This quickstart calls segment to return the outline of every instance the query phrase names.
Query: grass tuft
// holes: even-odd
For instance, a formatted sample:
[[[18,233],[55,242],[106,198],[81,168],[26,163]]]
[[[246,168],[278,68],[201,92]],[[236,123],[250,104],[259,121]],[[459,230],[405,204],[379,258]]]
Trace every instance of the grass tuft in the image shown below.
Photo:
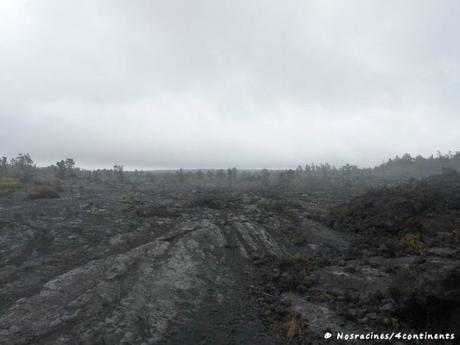
[[[0,178],[0,190],[11,190],[18,189],[23,187],[23,185],[19,180],[12,178]]]
[[[26,191],[26,197],[29,199],[44,199],[59,198],[60,196],[58,192],[56,189],[50,186],[42,185],[36,185],[38,186],[33,186],[28,188]]]
[[[290,338],[297,337],[302,335],[302,325],[301,316],[299,312],[295,310],[292,310],[290,316],[289,320],[288,320],[286,325],[287,331],[286,336]]]

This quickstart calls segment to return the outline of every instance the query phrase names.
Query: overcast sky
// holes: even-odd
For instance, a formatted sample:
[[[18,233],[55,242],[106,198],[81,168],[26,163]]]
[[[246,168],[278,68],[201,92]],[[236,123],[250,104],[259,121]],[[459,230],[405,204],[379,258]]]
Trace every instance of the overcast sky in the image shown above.
[[[48,164],[66,157],[74,157],[78,166],[109,167],[116,163],[128,168],[261,167],[283,168],[311,162],[329,162],[340,165],[348,161],[363,166],[377,164],[389,157],[406,152],[423,155],[460,149],[460,1],[454,0],[340,0],[335,1],[277,0],[0,0],[0,155],[12,156],[20,152],[29,152],[37,163]]]

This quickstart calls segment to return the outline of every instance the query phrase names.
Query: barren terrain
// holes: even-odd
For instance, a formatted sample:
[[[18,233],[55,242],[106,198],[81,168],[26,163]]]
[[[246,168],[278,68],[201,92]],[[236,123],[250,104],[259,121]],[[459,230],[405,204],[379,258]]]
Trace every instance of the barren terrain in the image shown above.
[[[22,190],[3,192],[0,198],[0,344],[63,344],[318,344],[330,342],[322,337],[326,331],[370,332],[419,331],[456,332],[460,336],[459,322],[460,282],[458,232],[460,205],[460,180],[458,176],[441,175],[430,180],[409,183],[402,187],[378,189],[355,197],[326,191],[319,196],[306,193],[223,190],[151,190],[142,185],[123,186],[72,179],[65,181],[60,198],[27,200]]]

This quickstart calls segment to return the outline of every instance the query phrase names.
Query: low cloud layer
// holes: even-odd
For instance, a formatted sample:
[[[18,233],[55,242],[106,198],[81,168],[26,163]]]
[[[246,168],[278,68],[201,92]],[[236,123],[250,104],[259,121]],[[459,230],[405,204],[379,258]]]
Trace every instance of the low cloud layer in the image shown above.
[[[230,167],[292,167],[298,164],[327,161],[339,165],[348,161],[364,166],[376,164],[389,157],[406,152],[425,155],[459,149],[460,107],[460,48],[457,43],[460,30],[460,2],[453,0],[438,1],[410,0],[291,1],[287,3],[267,0],[196,1],[48,0],[43,1],[1,0],[0,5],[0,153],[9,156],[28,151],[42,165],[70,156],[81,165],[89,167],[123,164],[129,168]]]

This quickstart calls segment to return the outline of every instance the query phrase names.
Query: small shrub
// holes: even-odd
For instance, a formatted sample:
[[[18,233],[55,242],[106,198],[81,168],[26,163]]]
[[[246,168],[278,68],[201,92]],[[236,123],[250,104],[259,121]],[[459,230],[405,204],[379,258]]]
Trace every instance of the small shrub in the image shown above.
[[[294,253],[296,254],[291,255],[290,259],[293,264],[297,264],[303,261],[302,255],[299,253]]]
[[[39,186],[33,186],[27,189],[26,191],[26,195],[28,199],[42,199],[57,198],[60,196],[59,194],[53,187],[49,186],[41,185],[37,185]]]
[[[330,209],[330,208],[329,204],[323,201],[319,202],[318,206],[321,210],[325,210],[326,211]]]
[[[391,317],[389,318],[384,318],[382,321],[383,326],[389,329],[397,329],[400,327],[399,320],[396,318]]]
[[[135,201],[133,195],[129,194],[124,194],[120,197],[119,201],[124,204],[131,205],[135,203]]]
[[[306,258],[303,257],[299,254],[295,254],[285,260],[282,260],[279,264],[279,269],[280,273],[279,276],[275,277],[273,281],[276,284],[280,291],[297,291],[301,292],[307,289],[307,287],[311,285],[311,280],[309,277],[311,269],[311,266]]]
[[[309,301],[321,303],[329,301],[333,299],[333,296],[326,292],[318,289],[314,289],[310,294],[308,297],[308,299]]]
[[[271,200],[267,198],[263,197],[257,201],[257,206],[260,208],[266,208],[270,207],[271,203]]]
[[[413,252],[420,255],[424,254],[426,250],[424,245],[417,234],[405,234],[400,240],[400,244],[406,251]]]
[[[0,190],[11,190],[18,189],[23,187],[23,185],[19,180],[12,178],[0,178]]]

